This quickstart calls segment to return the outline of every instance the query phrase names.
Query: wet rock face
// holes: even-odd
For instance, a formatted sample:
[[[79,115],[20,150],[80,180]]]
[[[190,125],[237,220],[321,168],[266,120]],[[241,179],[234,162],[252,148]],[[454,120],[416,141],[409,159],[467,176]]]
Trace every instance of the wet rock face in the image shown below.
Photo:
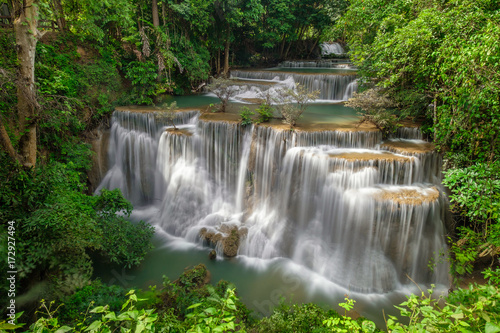
[[[109,143],[110,133],[109,129],[104,126],[101,126],[88,134],[87,141],[91,144],[92,150],[95,154],[93,154],[92,159],[92,167],[87,173],[88,179],[90,184],[89,189],[89,193],[93,193],[100,183],[108,170],[108,150],[107,148]]]
[[[238,231],[235,227],[234,229],[232,229],[227,237],[223,238],[222,242],[223,250],[224,254],[229,257],[233,257],[237,255],[239,246],[240,244],[240,239]]]
[[[211,260],[215,260],[217,255],[215,250],[211,250],[209,253],[209,259]]]
[[[209,231],[205,228],[200,229],[200,237],[208,242],[213,245],[222,247],[223,253],[226,257],[233,257],[237,255],[240,244],[240,240],[247,235],[247,229],[243,227],[232,226],[224,225],[220,225],[216,231]]]

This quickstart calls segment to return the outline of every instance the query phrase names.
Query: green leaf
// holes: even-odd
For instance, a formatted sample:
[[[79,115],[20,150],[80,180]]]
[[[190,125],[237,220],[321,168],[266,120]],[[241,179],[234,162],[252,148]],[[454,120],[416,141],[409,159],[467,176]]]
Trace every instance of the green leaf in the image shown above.
[[[0,323],[0,329],[9,330],[11,330],[21,327],[21,325],[15,325],[8,323]]]
[[[103,317],[107,319],[115,320],[117,319],[116,314],[113,312],[111,312],[107,314]]]
[[[103,323],[99,320],[97,320],[95,321],[84,330],[87,331],[93,331],[98,329],[102,324]]]
[[[144,323],[140,322],[138,322],[136,328],[135,333],[142,333],[140,332],[144,331],[145,327]]]
[[[490,322],[487,322],[485,326],[485,333],[493,333],[500,332],[500,326],[497,325]]]
[[[209,314],[211,315],[215,315],[217,313],[217,309],[213,307],[211,307],[204,310],[204,311]]]
[[[196,308],[202,305],[202,303],[198,303],[194,304],[188,307],[187,309],[191,309]]]
[[[101,313],[105,311],[105,307],[103,306],[100,306],[96,307],[89,312],[93,313]]]

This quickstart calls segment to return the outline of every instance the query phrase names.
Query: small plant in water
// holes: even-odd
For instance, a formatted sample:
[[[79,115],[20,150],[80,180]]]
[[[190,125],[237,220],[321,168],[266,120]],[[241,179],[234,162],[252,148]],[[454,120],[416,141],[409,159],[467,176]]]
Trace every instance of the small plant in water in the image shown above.
[[[301,117],[307,107],[307,104],[316,99],[319,95],[319,90],[309,92],[306,87],[298,83],[297,82],[295,89],[287,89],[283,90],[275,100],[277,103],[277,107],[284,119],[284,122],[288,124],[292,127],[296,125],[297,120]]]
[[[258,113],[258,118],[256,119],[256,123],[268,122],[273,116],[273,111],[272,107],[268,104],[264,104],[266,103],[262,104],[256,109],[257,115]]]
[[[253,122],[252,116],[254,116],[254,112],[249,109],[249,108],[245,106],[240,109],[241,123],[242,126],[247,126],[252,124]]]
[[[174,130],[177,130],[177,128],[174,121],[175,119],[176,113],[178,109],[176,101],[173,102],[169,104],[165,103],[161,108],[156,114],[157,118],[164,119],[171,125],[174,127]]]
[[[220,99],[221,103],[219,111],[225,112],[227,106],[230,98],[236,95],[237,91],[234,87],[234,83],[233,80],[224,78],[212,78],[211,83],[207,86],[207,90],[213,93]]]

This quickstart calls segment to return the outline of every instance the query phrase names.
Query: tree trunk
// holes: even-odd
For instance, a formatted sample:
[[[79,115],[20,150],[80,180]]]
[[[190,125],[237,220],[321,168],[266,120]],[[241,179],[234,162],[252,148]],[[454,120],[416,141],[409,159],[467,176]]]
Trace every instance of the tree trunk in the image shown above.
[[[166,7],[164,2],[163,1],[161,5],[162,7],[162,16],[163,26],[167,25],[166,24]]]
[[[63,7],[62,8],[61,0],[54,0],[53,3],[54,10],[56,17],[57,23],[59,27],[60,31],[64,33],[66,29],[66,24]]]
[[[18,63],[18,77],[17,84],[18,112],[19,130],[21,134],[19,149],[21,164],[26,167],[34,167],[36,164],[37,142],[36,130],[37,126],[36,121],[38,105],[36,99],[36,92],[34,78],[34,66],[36,46],[38,39],[43,35],[37,30],[38,18],[38,9],[36,4],[36,0],[26,0],[22,1],[16,0],[13,4],[15,16],[14,25]]]
[[[289,41],[291,42],[289,43],[283,58],[285,60],[287,59],[290,49],[293,43],[293,41]]]
[[[20,158],[12,145],[11,141],[5,128],[4,124],[0,121],[0,141],[2,146],[9,155],[14,160],[19,160]]]
[[[157,0],[152,0],[152,12],[153,26],[155,27],[159,27],[159,20],[158,7]]]
[[[284,45],[285,47],[286,39],[286,35],[283,35],[283,37],[280,47],[280,59],[283,59]]]
[[[217,50],[216,68],[216,71],[217,77],[220,73],[220,49]]]
[[[311,55],[314,50],[320,39],[320,36],[318,36],[315,40],[315,41],[312,46],[307,56],[307,58],[310,58]]]
[[[224,61],[224,72],[223,74],[226,79],[228,77],[229,67],[229,59],[230,41],[230,34],[229,25],[228,28],[225,46]]]

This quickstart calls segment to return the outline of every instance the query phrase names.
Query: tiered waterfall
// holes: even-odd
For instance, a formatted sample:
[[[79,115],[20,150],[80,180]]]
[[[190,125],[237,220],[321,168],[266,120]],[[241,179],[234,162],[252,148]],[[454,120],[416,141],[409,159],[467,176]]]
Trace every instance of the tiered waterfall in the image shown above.
[[[235,230],[239,236],[237,255],[267,259],[284,257],[347,289],[367,293],[381,293],[397,289],[413,281],[423,284],[447,284],[447,268],[439,256],[445,251],[444,228],[445,202],[440,185],[440,157],[428,149],[416,149],[426,145],[415,130],[402,131],[406,138],[383,142],[379,132],[372,130],[291,131],[279,126],[264,125],[243,127],[235,122],[205,120],[195,111],[177,113],[177,131],[153,113],[136,113],[117,110],[113,115],[109,150],[111,167],[99,188],[119,188],[136,207],[151,207],[156,210],[149,221],[170,234],[201,245],[210,244],[201,235],[208,232],[225,236]],[[220,238],[211,238],[221,259],[224,251]],[[428,269],[429,262],[437,264],[433,270]]]

